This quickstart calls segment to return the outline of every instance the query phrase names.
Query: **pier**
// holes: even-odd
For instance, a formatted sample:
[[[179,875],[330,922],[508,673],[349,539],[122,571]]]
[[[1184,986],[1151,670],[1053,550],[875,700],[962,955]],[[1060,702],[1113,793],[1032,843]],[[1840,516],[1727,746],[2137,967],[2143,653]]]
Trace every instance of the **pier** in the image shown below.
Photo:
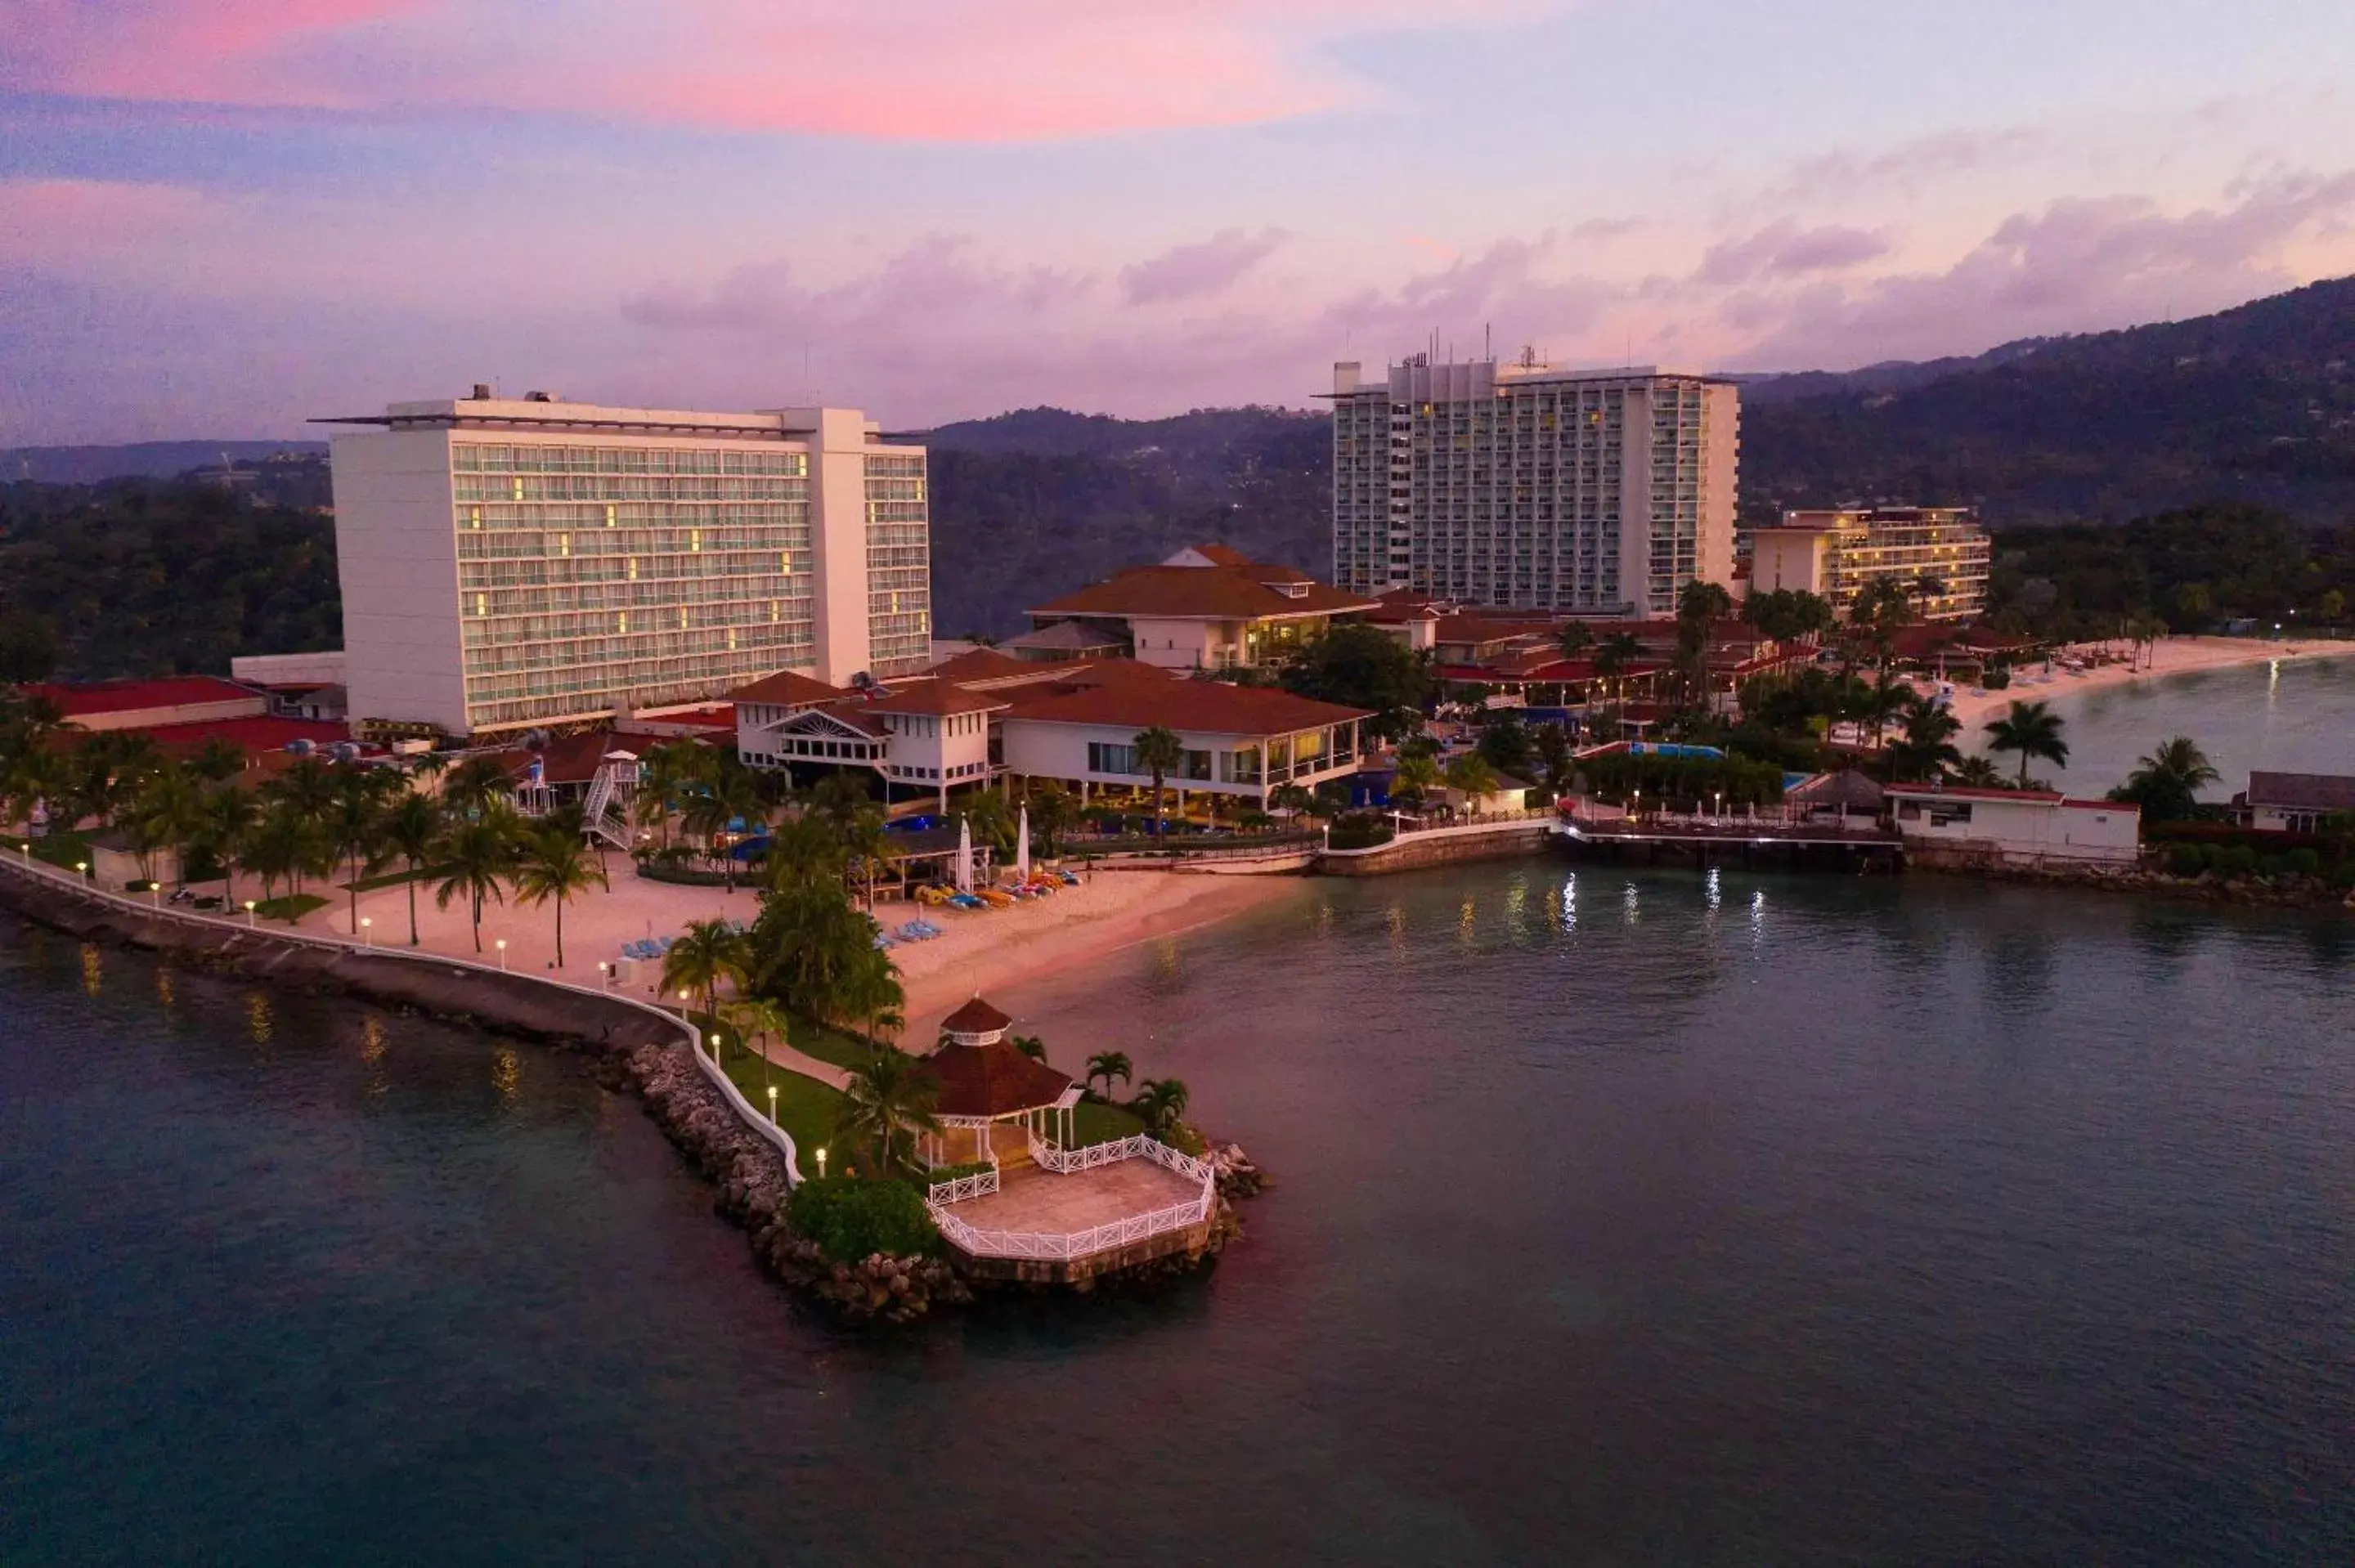
[[[1857,872],[1900,870],[1904,850],[1899,831],[1874,819],[1843,819],[1822,814],[1741,817],[1659,813],[1633,817],[1615,811],[1606,814],[1564,808],[1552,826],[1553,842],[1576,855],[1624,863],[1766,865]]]

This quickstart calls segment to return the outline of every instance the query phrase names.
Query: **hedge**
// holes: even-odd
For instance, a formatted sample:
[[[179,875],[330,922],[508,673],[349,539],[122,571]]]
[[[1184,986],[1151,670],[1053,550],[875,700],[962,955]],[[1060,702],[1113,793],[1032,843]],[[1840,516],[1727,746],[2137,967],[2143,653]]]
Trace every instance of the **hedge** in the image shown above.
[[[834,1176],[805,1180],[791,1194],[786,1206],[786,1223],[792,1231],[815,1243],[827,1260],[852,1265],[878,1253],[892,1257],[926,1255],[937,1247],[938,1235],[922,1193],[907,1181]]]
[[[1663,806],[1693,809],[1714,804],[1721,792],[1726,805],[1762,805],[1778,802],[1783,797],[1783,771],[1776,764],[1732,755],[1723,758],[1607,753],[1587,758],[1580,763],[1590,794],[1616,802],[1625,802],[1640,788],[1646,800]]]

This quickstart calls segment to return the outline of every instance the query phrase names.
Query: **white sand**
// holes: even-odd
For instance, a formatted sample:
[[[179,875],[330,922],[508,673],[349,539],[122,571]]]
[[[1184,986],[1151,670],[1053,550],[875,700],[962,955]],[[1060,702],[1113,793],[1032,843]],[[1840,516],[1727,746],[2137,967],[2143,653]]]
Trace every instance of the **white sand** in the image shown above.
[[[2160,640],[2131,669],[2125,663],[2102,665],[2073,675],[2055,665],[2048,684],[2041,662],[2015,668],[2010,686],[1977,696],[1967,683],[1956,682],[1950,710],[1974,738],[1984,722],[2007,711],[2011,702],[2049,700],[2194,672],[2289,659],[2312,659],[2355,655],[2355,641],[2306,641],[2285,642],[2243,638],[2178,637]]]

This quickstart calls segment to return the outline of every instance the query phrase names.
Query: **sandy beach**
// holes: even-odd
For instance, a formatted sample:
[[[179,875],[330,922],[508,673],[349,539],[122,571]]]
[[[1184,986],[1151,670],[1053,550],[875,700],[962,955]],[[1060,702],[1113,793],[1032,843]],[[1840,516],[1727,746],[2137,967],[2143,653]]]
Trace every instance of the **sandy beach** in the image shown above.
[[[946,933],[930,941],[902,944],[893,951],[905,988],[909,1041],[929,1041],[940,1018],[970,996],[1048,974],[1067,974],[1124,948],[1219,920],[1298,889],[1297,878],[1096,869],[1082,885],[1003,909],[970,912],[885,901],[876,913],[887,929],[921,914]],[[755,892],[665,884],[635,876],[624,856],[610,857],[611,892],[591,889],[564,910],[565,980],[596,985],[599,961],[615,959],[623,942],[678,934],[692,920],[722,917],[750,922],[759,914]],[[554,973],[554,907],[509,904],[486,906],[483,925],[484,959],[496,962],[504,940],[506,964],[520,972]],[[468,959],[475,955],[468,915],[463,900],[437,908],[430,885],[421,885],[416,903],[421,948]],[[357,908],[368,936],[382,946],[406,946],[409,926],[407,890],[392,886],[361,894]],[[349,905],[340,888],[313,885],[310,891],[334,895],[335,903],[304,917],[301,928],[341,937],[349,933]],[[616,987],[650,999],[656,993],[657,966],[643,964]],[[259,896],[249,877],[240,882],[239,898]]]
[[[2051,700],[2198,672],[2283,660],[2314,660],[2355,655],[2355,641],[2301,641],[2291,642],[2244,638],[2177,637],[2158,641],[2132,669],[2126,663],[2105,664],[2074,674],[2055,664],[2048,679],[2042,662],[2017,668],[2010,687],[1977,696],[1968,683],[1956,681],[1950,708],[1975,742],[1980,725],[2006,711],[2012,701]]]

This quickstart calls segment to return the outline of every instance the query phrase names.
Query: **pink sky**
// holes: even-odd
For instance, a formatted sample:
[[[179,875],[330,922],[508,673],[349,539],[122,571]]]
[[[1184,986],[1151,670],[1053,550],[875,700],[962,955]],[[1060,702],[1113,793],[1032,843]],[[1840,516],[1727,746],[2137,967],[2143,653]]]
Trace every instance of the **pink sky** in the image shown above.
[[[1972,8],[1840,0],[1774,9],[1727,0],[1480,0],[1440,9],[1392,0],[1173,0],[1150,7],[1059,0],[874,0],[874,4],[586,0],[557,11],[512,0],[149,0],[128,6],[0,0],[0,443],[299,432],[301,418],[496,380],[618,400],[751,406],[823,395],[907,427],[1040,402],[1137,415],[1242,400],[1301,404],[1326,385],[1331,360],[1532,344],[1561,363],[1657,360],[1707,368],[1842,366],[2192,313],[2355,267],[2355,17],[2343,4],[2282,0],[2257,29],[2240,5],[2155,0],[1988,0]]]

